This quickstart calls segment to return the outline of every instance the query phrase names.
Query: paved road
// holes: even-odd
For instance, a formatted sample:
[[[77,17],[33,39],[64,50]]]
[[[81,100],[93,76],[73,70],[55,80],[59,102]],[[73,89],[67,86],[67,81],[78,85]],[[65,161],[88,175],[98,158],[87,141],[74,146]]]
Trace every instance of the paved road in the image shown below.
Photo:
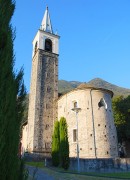
[[[33,179],[30,177],[36,177],[32,180],[36,179],[34,180],[55,180],[53,177],[44,172],[44,170],[42,170],[42,169],[30,166],[27,166],[28,171],[29,169],[29,174],[30,180]]]

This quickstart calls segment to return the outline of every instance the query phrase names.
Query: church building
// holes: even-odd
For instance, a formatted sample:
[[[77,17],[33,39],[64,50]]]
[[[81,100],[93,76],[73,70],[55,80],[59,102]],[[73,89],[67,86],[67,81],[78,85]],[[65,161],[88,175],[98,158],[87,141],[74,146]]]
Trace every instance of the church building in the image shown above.
[[[28,123],[23,130],[23,145],[24,151],[45,156],[51,156],[51,149],[52,137],[54,121],[58,118],[59,121],[62,116],[66,118],[68,126],[68,135],[69,141],[70,157],[76,157],[77,149],[77,143],[79,146],[79,158],[114,158],[118,156],[117,139],[116,128],[115,128],[112,110],[111,100],[113,93],[106,89],[101,88],[97,88],[87,84],[82,84],[77,88],[58,98],[58,67],[59,45],[59,36],[53,32],[51,21],[48,9],[47,7],[40,27],[33,41],[32,66],[31,80],[29,100]]]

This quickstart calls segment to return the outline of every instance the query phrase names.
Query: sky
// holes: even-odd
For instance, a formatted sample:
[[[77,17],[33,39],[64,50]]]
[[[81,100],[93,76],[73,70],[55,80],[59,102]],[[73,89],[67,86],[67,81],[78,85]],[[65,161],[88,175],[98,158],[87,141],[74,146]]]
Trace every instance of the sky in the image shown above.
[[[95,78],[101,78],[113,84],[130,89],[130,0],[21,0],[16,0],[16,9],[12,21],[13,27],[16,28],[16,38],[14,44],[14,50],[16,59],[15,64],[15,69],[19,70],[23,65],[24,69],[24,80],[28,93],[30,89],[31,70],[32,62],[32,42],[40,26],[47,5],[48,6],[54,33],[57,31],[60,36],[59,51],[59,80],[76,81],[87,82]]]

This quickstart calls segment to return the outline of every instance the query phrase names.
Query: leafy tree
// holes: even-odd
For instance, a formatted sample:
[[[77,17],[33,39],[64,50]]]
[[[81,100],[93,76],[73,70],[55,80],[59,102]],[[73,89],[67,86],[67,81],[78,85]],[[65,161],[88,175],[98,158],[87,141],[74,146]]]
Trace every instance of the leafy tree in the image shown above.
[[[24,107],[22,103],[25,95],[25,90],[22,77],[23,77],[23,70],[21,69],[19,73],[16,75],[14,71],[14,62],[13,43],[15,35],[13,31],[13,29],[10,22],[14,12],[15,6],[15,5],[14,1],[10,0],[0,0],[0,69],[0,124],[0,179],[4,180],[7,179],[11,180],[15,180],[19,179],[20,167],[20,163],[18,155],[18,150],[20,138],[20,134],[19,136],[20,131],[21,121],[23,114]]]
[[[60,139],[59,126],[59,121],[57,121],[59,120],[55,121],[54,128],[54,132],[52,138],[52,162],[54,166],[58,166],[59,164],[60,159],[59,158],[60,143]]]
[[[117,128],[118,137],[119,141],[123,141],[121,140],[124,139],[130,138],[130,130],[129,132],[130,126],[130,96],[129,96],[125,98],[122,96],[117,96],[119,97],[115,97],[112,102],[113,111],[114,115],[115,124]]]
[[[61,165],[64,169],[68,169],[69,165],[69,148],[68,135],[67,126],[66,119],[63,117],[61,117],[60,122],[60,159]]]

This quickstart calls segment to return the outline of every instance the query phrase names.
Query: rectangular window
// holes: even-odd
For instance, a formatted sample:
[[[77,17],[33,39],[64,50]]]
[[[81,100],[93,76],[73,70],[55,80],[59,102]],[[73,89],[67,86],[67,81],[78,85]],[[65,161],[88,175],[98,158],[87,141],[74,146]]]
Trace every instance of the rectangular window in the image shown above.
[[[73,129],[73,142],[76,142],[77,140],[77,129]]]

